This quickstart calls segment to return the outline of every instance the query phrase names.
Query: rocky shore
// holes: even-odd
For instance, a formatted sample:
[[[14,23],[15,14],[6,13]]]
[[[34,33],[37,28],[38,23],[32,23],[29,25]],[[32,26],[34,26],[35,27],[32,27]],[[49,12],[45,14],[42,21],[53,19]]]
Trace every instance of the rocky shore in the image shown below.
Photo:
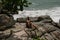
[[[15,24],[12,25],[12,28],[7,29],[3,31],[0,31],[0,36],[1,34],[0,38],[1,40],[5,39],[3,40],[60,40],[60,24],[54,22],[50,17],[50,16],[45,15],[45,16],[36,17],[34,18],[30,17],[31,23],[32,23],[32,27],[31,28],[27,28],[26,26],[26,22],[27,18],[18,18],[15,23]],[[7,23],[7,25],[8,25],[8,24]]]

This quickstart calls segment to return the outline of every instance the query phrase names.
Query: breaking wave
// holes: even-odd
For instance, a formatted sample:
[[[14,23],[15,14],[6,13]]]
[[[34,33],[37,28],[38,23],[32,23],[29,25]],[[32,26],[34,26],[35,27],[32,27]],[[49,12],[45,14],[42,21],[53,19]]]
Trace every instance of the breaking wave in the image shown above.
[[[24,17],[29,17],[27,16],[32,17],[37,17],[43,15],[48,15],[54,20],[52,21],[59,22],[60,16],[60,7],[53,7],[53,8],[41,10],[25,10],[21,12],[22,11],[17,11],[20,13],[18,14],[13,15],[13,16],[16,21],[17,18]]]

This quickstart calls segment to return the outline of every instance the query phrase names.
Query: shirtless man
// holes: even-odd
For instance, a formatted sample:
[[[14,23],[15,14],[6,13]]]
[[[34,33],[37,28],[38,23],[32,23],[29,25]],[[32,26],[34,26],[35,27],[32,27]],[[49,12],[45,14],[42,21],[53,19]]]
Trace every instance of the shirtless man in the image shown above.
[[[29,28],[31,28],[32,24],[31,25],[31,21],[28,16],[26,22],[26,27]]]

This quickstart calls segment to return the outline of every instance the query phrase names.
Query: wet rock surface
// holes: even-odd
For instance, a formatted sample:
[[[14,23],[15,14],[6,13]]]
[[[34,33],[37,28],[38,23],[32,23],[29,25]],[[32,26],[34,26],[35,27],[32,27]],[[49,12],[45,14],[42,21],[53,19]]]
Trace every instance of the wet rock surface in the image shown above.
[[[13,28],[13,34],[8,38],[5,40],[33,40],[35,38],[39,37],[39,39],[50,40],[60,40],[60,29],[58,25],[54,22],[53,21],[49,16],[49,18],[47,17],[43,17],[45,16],[41,17],[43,19],[38,22],[32,22],[32,25],[33,23],[36,27],[35,29],[33,25],[32,28],[26,28],[26,23],[19,23],[19,22],[14,25],[16,27],[18,28],[14,30]]]

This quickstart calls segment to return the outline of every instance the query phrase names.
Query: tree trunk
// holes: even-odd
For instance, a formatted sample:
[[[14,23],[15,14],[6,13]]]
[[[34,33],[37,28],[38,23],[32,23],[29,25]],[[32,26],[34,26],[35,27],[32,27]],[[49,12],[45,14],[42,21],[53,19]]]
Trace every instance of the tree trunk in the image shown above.
[[[20,10],[23,11],[23,5],[20,5]]]

